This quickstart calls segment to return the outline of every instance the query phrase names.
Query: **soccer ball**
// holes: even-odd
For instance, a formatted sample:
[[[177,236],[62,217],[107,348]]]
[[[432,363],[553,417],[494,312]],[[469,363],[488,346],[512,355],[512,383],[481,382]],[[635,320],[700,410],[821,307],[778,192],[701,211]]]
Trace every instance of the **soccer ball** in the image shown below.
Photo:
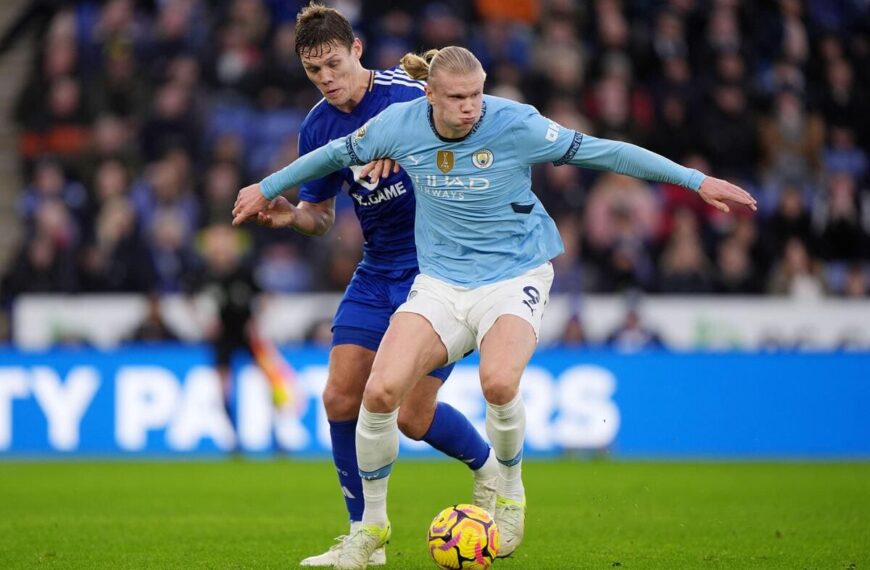
[[[482,508],[468,504],[458,504],[445,509],[436,516],[429,527],[428,542],[430,556],[439,568],[446,570],[485,570],[490,567],[497,555],[499,547],[499,531],[492,517]]]

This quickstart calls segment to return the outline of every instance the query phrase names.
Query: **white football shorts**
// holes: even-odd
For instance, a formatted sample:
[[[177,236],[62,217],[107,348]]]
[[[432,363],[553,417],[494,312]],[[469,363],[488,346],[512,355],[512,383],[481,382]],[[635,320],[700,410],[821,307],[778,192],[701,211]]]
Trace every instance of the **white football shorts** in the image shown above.
[[[544,309],[548,302],[554,275],[552,264],[547,262],[517,277],[472,289],[456,286],[420,273],[415,279],[407,299],[396,311],[419,314],[429,321],[447,349],[449,363],[456,362],[475,349],[479,347],[485,335],[499,317],[503,315],[515,315],[530,323],[538,337]]]

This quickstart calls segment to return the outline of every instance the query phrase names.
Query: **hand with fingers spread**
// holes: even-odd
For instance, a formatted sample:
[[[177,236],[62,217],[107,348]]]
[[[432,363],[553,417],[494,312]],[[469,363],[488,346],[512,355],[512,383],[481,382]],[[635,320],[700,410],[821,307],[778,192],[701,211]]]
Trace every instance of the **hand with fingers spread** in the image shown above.
[[[257,214],[268,207],[270,202],[263,194],[259,183],[255,183],[244,188],[240,191],[235,202],[232,212],[233,219],[232,224],[237,226],[257,216]]]
[[[259,225],[272,228],[293,228],[296,217],[297,207],[281,195],[270,202],[265,209],[258,212],[256,222]]]
[[[757,210],[757,201],[746,191],[739,187],[724,180],[707,176],[702,183],[699,190],[699,194],[704,201],[721,211],[726,213],[730,212],[730,208],[726,202],[745,205],[755,211]]]
[[[391,159],[387,158],[382,158],[370,162],[364,166],[360,172],[360,178],[363,179],[369,177],[370,181],[375,184],[382,178],[388,178],[391,172],[396,173],[400,172],[400,165]]]

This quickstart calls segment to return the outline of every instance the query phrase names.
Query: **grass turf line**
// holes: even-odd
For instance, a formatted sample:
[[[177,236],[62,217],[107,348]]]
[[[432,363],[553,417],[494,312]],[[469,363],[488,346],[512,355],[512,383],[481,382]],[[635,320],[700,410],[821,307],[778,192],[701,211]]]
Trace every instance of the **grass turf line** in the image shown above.
[[[526,541],[512,558],[496,561],[495,569],[595,568],[648,569],[750,569],[767,568],[870,569],[870,464],[833,464],[537,462],[527,461],[523,466],[529,505]],[[208,463],[32,463],[0,462],[0,568],[116,569],[120,568],[237,569],[293,568],[303,557],[326,550],[331,538],[346,531],[344,508],[332,466],[325,462],[278,461],[262,462],[231,461]],[[393,471],[389,509],[394,531],[386,568],[435,568],[426,555],[426,528],[436,513],[449,504],[470,501],[471,477],[459,464],[399,461]]]

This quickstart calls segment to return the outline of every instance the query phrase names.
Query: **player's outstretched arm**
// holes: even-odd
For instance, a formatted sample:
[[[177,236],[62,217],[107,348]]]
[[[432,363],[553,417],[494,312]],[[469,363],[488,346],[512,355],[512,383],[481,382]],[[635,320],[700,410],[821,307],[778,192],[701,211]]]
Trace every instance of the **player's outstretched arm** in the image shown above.
[[[630,143],[598,138],[565,128],[539,114],[533,107],[517,105],[519,119],[516,123],[514,141],[521,155],[526,157],[530,164],[552,162],[557,165],[568,164],[596,170],[606,170],[646,180],[676,184],[699,192],[702,199],[724,212],[730,211],[727,202],[742,204],[756,210],[756,201],[749,193],[728,182],[707,176],[696,170],[684,167],[658,154]]]
[[[601,170],[607,170],[647,180],[676,184],[699,192],[704,200],[723,212],[730,212],[727,202],[746,205],[755,211],[757,202],[748,192],[726,181],[707,176],[696,170],[684,167],[656,153],[629,143],[604,139],[599,139],[586,135],[575,136],[576,154],[564,162],[583,167]]]
[[[346,139],[337,139],[299,158],[286,167],[270,175],[259,183],[243,188],[239,193],[232,212],[233,224],[237,226],[256,217],[258,213],[266,208],[271,201],[285,191],[302,183],[319,178],[355,163],[359,159],[348,151]]]

